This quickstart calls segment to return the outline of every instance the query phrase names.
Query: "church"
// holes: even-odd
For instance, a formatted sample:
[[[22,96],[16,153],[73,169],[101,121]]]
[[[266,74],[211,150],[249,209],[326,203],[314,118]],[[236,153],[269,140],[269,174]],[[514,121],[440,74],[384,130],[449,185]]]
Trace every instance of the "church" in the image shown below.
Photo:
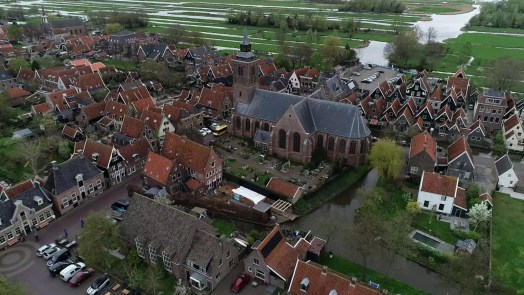
[[[371,145],[371,134],[356,106],[320,99],[258,89],[258,60],[256,56],[251,50],[251,45],[246,31],[244,35],[239,51],[231,63],[233,74],[233,103],[234,107],[230,129],[234,135],[254,140],[256,146],[265,150],[270,154],[305,164],[311,161],[314,152],[318,149],[323,149],[326,153],[329,160],[352,166],[357,166],[363,164]]]

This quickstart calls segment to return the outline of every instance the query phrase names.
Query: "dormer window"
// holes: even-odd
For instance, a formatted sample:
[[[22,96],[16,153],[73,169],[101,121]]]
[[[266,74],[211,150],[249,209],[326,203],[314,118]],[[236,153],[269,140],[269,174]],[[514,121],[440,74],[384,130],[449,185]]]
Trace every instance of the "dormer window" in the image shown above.
[[[77,174],[75,177],[77,182],[79,182],[83,181],[83,175],[81,174]]]
[[[300,286],[300,290],[304,292],[306,292],[308,288],[309,284],[309,279],[307,278],[305,278],[301,281]]]
[[[97,161],[99,156],[99,153],[93,153],[92,155],[92,159],[93,161]]]
[[[38,196],[34,196],[33,199],[37,204],[38,205],[42,205],[43,203],[43,201],[42,197]]]

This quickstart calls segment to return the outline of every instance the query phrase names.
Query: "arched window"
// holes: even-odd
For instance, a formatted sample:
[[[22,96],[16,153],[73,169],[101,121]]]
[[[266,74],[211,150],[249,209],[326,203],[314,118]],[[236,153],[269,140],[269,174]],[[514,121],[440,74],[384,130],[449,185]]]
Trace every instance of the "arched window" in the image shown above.
[[[293,151],[296,152],[300,152],[301,138],[300,134],[297,132],[295,132],[293,136]]]
[[[255,121],[255,131],[259,129],[260,129],[260,122],[259,121]]]
[[[317,147],[322,148],[323,146],[323,135],[318,135],[317,140]]]
[[[286,131],[283,129],[282,128],[279,132],[279,148],[285,149],[286,147]]]
[[[247,117],[245,120],[245,131],[249,132],[251,128],[250,121]]]
[[[345,153],[346,145],[346,140],[342,139],[341,141],[340,139],[339,146],[339,152],[341,153]]]
[[[333,151],[334,149],[334,147],[335,141],[333,137],[329,137],[328,142],[328,149],[329,151]]]
[[[355,154],[356,150],[356,141],[351,141],[350,145],[350,149],[349,153],[351,154]]]
[[[237,129],[241,129],[241,119],[240,117],[236,117],[236,127]]]

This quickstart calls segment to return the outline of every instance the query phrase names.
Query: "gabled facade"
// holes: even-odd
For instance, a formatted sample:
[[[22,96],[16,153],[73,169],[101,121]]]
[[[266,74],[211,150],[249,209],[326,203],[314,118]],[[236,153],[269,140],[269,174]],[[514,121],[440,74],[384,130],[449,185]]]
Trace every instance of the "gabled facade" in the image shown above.
[[[517,151],[524,151],[524,132],[520,118],[515,112],[509,118],[505,120],[502,126],[502,131],[504,136],[505,142],[506,147],[510,150]]]
[[[220,238],[215,229],[210,225],[189,214],[141,195],[135,194],[132,198],[121,225],[123,237],[129,246],[135,248],[139,256],[147,263],[152,265],[156,264],[162,266],[168,274],[175,276],[183,284],[194,288],[200,291],[205,290],[214,290],[218,285],[229,273],[239,261],[240,247],[236,246],[232,240]],[[231,282],[223,282],[224,285]]]
[[[479,96],[474,108],[474,120],[481,120],[489,134],[494,131],[499,130],[503,127],[502,126],[503,117],[506,111],[507,105],[506,96],[504,92],[494,90],[490,89],[485,89]]]
[[[44,192],[39,183],[28,180],[10,187],[0,190],[0,249],[3,249],[19,241],[23,236],[27,236],[32,232],[47,226],[49,222],[53,221],[55,217],[52,207],[51,199]]]
[[[434,172],[435,168],[437,164],[437,146],[436,142],[430,134],[426,131],[418,134],[412,138],[409,153],[407,171],[411,176],[415,176],[420,177],[424,171],[430,172]]]
[[[406,92],[407,96],[413,97],[415,102],[417,106],[421,106],[425,103],[428,98],[431,91],[429,84],[426,77],[420,77],[415,79],[412,85],[407,88]]]
[[[501,187],[515,188],[519,179],[516,174],[513,167],[513,163],[507,154],[506,154],[495,161],[494,166],[498,179],[497,185]]]
[[[466,194],[464,189],[458,186],[458,178],[451,176],[444,176],[438,173],[428,172],[423,172],[421,181],[417,198],[417,201],[422,209],[442,214],[458,216],[463,216],[467,211],[467,207]]]
[[[54,163],[49,175],[43,187],[52,200],[54,211],[59,215],[65,214],[73,208],[77,207],[80,203],[103,192],[105,187],[104,173],[94,163],[87,159],[83,155],[79,155],[59,164]]]
[[[447,174],[458,178],[462,180],[473,180],[473,172],[475,168],[473,161],[473,154],[471,149],[465,136],[462,136],[459,138],[448,147],[448,172]]]
[[[92,141],[91,139],[87,139],[84,143],[81,153],[85,158],[90,159],[96,164],[98,168],[104,172],[104,176],[106,177],[108,186],[112,186],[121,182],[126,176],[126,171],[122,157],[116,148],[99,142]]]
[[[150,151],[147,156],[142,174],[142,178],[144,186],[149,188],[152,187],[165,188],[170,193],[180,191],[181,170],[175,162],[167,158]]]

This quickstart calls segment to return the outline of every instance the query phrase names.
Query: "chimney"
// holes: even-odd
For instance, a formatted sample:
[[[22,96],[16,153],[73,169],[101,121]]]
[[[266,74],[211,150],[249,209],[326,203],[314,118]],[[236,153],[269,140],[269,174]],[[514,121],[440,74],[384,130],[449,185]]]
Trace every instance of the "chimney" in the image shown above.
[[[328,267],[324,265],[322,268],[322,275],[326,275],[328,270]]]
[[[350,287],[355,287],[357,282],[357,279],[354,277],[352,277],[350,283]]]

